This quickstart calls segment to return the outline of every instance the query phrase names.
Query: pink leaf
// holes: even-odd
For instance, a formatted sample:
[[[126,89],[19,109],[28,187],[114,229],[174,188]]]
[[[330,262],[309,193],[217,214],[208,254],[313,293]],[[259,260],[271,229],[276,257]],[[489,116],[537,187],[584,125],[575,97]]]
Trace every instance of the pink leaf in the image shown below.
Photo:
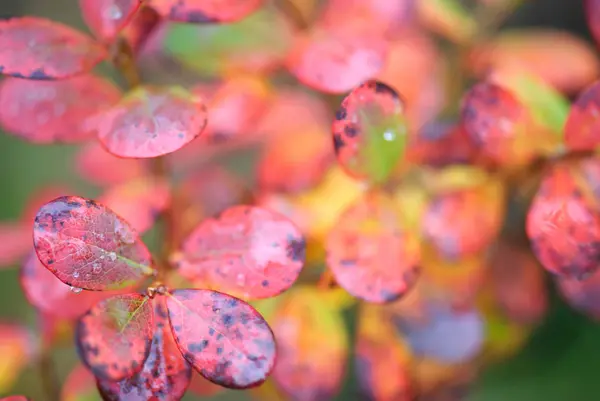
[[[120,92],[111,82],[105,79],[91,75],[86,75],[65,80],[40,82],[15,78],[5,79],[0,85],[0,122],[5,130],[33,143],[78,142],[90,139],[96,134],[88,125],[91,117],[101,110],[110,106],[119,100]]]
[[[119,32],[130,20],[141,5],[141,0],[79,0],[79,5],[84,20],[88,26],[98,38],[109,40],[113,39]]]
[[[144,160],[128,159],[119,158],[106,151],[98,142],[92,142],[81,149],[77,155],[76,162],[79,174],[85,179],[96,185],[103,186],[123,183],[145,175],[148,169]]]
[[[0,21],[0,73],[11,76],[30,79],[43,80],[61,79],[70,77],[90,70],[107,56],[106,49],[84,34],[68,26],[42,18],[32,17],[21,17]]]
[[[140,372],[134,376],[118,382],[98,379],[98,388],[106,401],[130,400],[177,401],[182,398],[189,384],[192,371],[190,366],[182,356],[173,338],[168,321],[168,316],[163,296],[154,300],[154,309],[155,329],[149,354]]]
[[[127,287],[140,281],[146,276],[154,274],[150,253],[137,234],[127,222],[106,207],[92,200],[74,196],[56,198],[42,207],[36,217],[34,227],[34,244],[39,260],[63,282],[77,288],[96,290],[116,289]]]
[[[161,14],[172,20],[177,21],[195,23],[203,23],[218,22],[222,23],[239,21],[253,12],[261,6],[264,0],[164,0],[151,0],[150,5]]]
[[[61,401],[99,401],[102,399],[100,396],[96,387],[96,378],[81,364],[77,364],[69,374],[65,382],[62,387],[61,394]]]
[[[78,322],[75,338],[78,351],[83,363],[100,379],[116,381],[132,376],[142,369],[150,350],[154,328],[154,321],[152,305],[148,298],[139,294],[127,294],[109,298],[97,304],[85,315]]]
[[[235,206],[222,213],[220,217],[206,220],[197,227],[185,241],[182,250],[182,258],[179,262],[181,274],[189,279],[207,283],[215,289],[247,298],[258,299],[272,297],[288,289],[296,280],[304,264],[305,254],[305,240],[297,227],[287,218],[268,210],[249,206]]]
[[[17,222],[4,222],[0,224],[0,266],[5,267],[18,263],[31,249],[31,225]]]
[[[109,152],[119,157],[132,158],[153,158],[171,153],[186,145],[200,135],[206,125],[207,115],[205,106],[183,89],[175,87],[160,88],[156,87],[139,87],[125,95],[121,102],[105,112],[99,122],[99,139]]]
[[[175,290],[167,299],[168,314],[173,334],[179,348],[188,362],[205,378],[217,384],[231,388],[242,389],[257,386],[265,380],[274,367],[276,350],[275,340],[272,331],[262,316],[251,306],[240,300],[225,294],[208,290]]]

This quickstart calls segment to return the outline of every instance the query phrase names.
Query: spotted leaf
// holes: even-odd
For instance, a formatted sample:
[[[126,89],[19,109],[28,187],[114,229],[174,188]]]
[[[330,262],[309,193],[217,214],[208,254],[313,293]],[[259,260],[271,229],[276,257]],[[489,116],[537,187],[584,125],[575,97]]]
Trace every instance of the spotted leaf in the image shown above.
[[[200,135],[206,125],[207,117],[205,106],[186,91],[177,87],[170,87],[164,88],[144,86],[131,91],[117,104],[100,115],[98,125],[99,139],[109,152],[119,157],[132,158],[150,158],[160,156],[174,152],[187,144]]]
[[[90,124],[95,114],[117,102],[120,96],[120,92],[109,80],[91,75],[83,75],[66,80],[39,82],[15,78],[5,79],[0,85],[0,124],[9,132],[30,142],[43,144],[56,142],[65,143],[79,142],[91,139],[96,134]]]
[[[412,394],[410,390],[409,373],[410,363],[408,350],[399,337],[390,319],[381,308],[363,303],[359,311],[358,336],[355,347],[356,368],[356,376],[361,392],[365,395],[365,399],[376,401],[411,401]]]
[[[117,157],[108,152],[96,141],[88,144],[81,148],[76,157],[77,170],[81,177],[96,185],[103,186],[120,184],[140,177],[146,174],[148,170],[145,160],[135,159],[125,159]]]
[[[369,302],[382,303],[394,301],[403,295],[414,285],[419,271],[420,249],[416,236],[404,229],[401,217],[390,199],[380,194],[371,194],[361,199],[345,210],[331,230],[326,242],[327,264],[333,273],[338,284],[353,295]]]
[[[74,319],[78,318],[88,311],[94,304],[110,295],[105,292],[83,291],[75,288],[71,289],[50,272],[38,259],[36,253],[32,252],[25,261],[20,272],[20,282],[24,293],[29,303],[39,310],[47,314],[64,319]]]
[[[238,299],[222,293],[208,290],[175,290],[167,299],[167,306],[170,324],[178,346],[187,361],[205,378],[224,387],[240,389],[253,387],[262,383],[271,372],[275,363],[276,345],[271,329],[263,318],[253,307]]]
[[[172,20],[176,21],[194,23],[222,23],[239,21],[258,9],[262,4],[264,0],[158,0],[151,0],[150,5],[161,14]]]
[[[133,376],[118,382],[98,379],[98,388],[106,401],[133,400],[169,400],[176,401],[182,398],[190,382],[191,372],[191,367],[183,358],[174,340],[169,326],[164,297],[154,298],[154,311],[155,329],[149,354],[140,372]]]
[[[576,151],[593,150],[600,144],[600,138],[599,134],[600,120],[599,114],[600,110],[600,82],[595,82],[580,94],[571,106],[564,128],[565,142],[568,148]]]
[[[37,17],[20,17],[0,21],[0,73],[11,76],[22,78],[42,80],[63,79],[88,71],[105,58],[107,54],[105,49],[86,35],[60,23]]]
[[[148,250],[128,223],[108,208],[92,200],[74,196],[58,198],[46,204],[39,210],[34,222],[34,245],[39,259],[55,276],[65,283],[77,288],[96,290],[116,289],[130,286],[140,281],[146,276],[154,274],[151,256]]]
[[[77,364],[69,374],[67,377],[65,382],[62,387],[60,399],[62,401],[103,401],[96,387],[96,380],[93,374],[82,364]]]
[[[94,374],[99,379],[118,381],[132,376],[141,370],[148,356],[154,331],[154,319],[152,305],[148,298],[139,294],[126,294],[109,298],[98,303],[78,321],[75,337],[77,349],[82,361]]]
[[[298,228],[286,217],[262,208],[249,206],[235,206],[226,210],[217,218],[205,220],[193,231],[183,244],[179,268],[181,274],[191,280],[205,282],[216,289],[229,293],[255,299],[272,297],[288,289],[296,280],[304,264],[305,254],[305,241]]]
[[[565,301],[573,308],[585,314],[595,320],[600,320],[600,298],[598,288],[600,288],[600,272],[595,272],[584,280],[579,280],[578,278],[564,277],[559,277],[555,279],[557,285],[560,293]]]
[[[98,200],[104,204],[131,224],[139,233],[143,233],[151,228],[159,214],[168,207],[171,200],[170,188],[167,182],[162,180],[146,177],[115,186],[106,191]]]
[[[98,38],[109,40],[114,38],[119,32],[130,20],[141,5],[142,0],[79,0],[79,6],[81,10],[83,18],[87,25]]]
[[[342,316],[338,310],[330,308],[315,288],[299,287],[289,294],[273,316],[272,324],[277,340],[277,362],[272,377],[280,389],[295,401],[324,401],[332,399],[339,390],[344,375],[347,356],[348,340]]]

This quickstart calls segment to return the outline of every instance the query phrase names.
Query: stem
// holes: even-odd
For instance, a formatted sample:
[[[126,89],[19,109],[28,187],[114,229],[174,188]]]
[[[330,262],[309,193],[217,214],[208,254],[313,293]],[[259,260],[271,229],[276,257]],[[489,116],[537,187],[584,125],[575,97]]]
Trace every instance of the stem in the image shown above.
[[[158,271],[157,282],[164,282],[165,276],[170,269],[169,257],[176,247],[175,238],[176,221],[174,211],[174,202],[177,194],[173,193],[171,203],[161,214],[160,218],[164,224],[162,244],[158,257],[157,265]],[[125,79],[129,90],[141,85],[142,81],[136,62],[134,52],[130,45],[124,38],[120,37],[115,45],[112,60],[115,66]],[[170,182],[170,170],[166,158],[163,156],[151,159],[151,172],[153,177],[158,180]]]
[[[276,7],[280,9],[282,13],[290,19],[299,30],[305,30],[309,28],[309,22],[305,19],[303,14],[301,11],[292,0],[275,0]]]
[[[53,401],[60,401],[60,392],[59,381],[52,356],[48,347],[45,346],[39,360],[39,366],[40,376],[43,388],[48,400]]]
[[[330,269],[326,267],[322,274],[321,275],[317,283],[317,288],[321,290],[326,290],[330,289],[333,284],[335,283],[335,279]]]

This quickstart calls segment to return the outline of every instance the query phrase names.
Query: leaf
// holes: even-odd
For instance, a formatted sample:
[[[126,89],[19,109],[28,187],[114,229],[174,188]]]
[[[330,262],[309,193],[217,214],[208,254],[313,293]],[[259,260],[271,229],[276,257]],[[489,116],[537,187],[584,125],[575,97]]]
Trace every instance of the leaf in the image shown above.
[[[108,207],[131,224],[138,233],[143,233],[150,229],[159,215],[171,204],[171,194],[168,182],[152,177],[145,177],[118,185],[110,188],[100,197],[99,201]]]
[[[543,28],[529,28],[522,29],[512,29],[504,30],[490,39],[485,41],[474,48],[469,59],[470,69],[477,75],[482,77],[491,73],[501,75],[519,71],[524,72],[538,79],[558,91],[562,92],[575,93],[591,83],[600,74],[600,63],[594,47],[582,39],[566,31]]]
[[[180,87],[158,87],[144,86],[135,89],[126,94],[120,102],[101,115],[98,124],[99,139],[109,152],[119,157],[132,158],[148,158],[157,157],[174,152],[189,143],[201,134],[206,124],[207,119],[205,106],[197,99]]]
[[[99,38],[105,40],[112,40],[124,27],[132,18],[142,3],[142,0],[79,0],[79,5],[84,20],[93,33]]]
[[[189,392],[199,396],[208,397],[218,394],[224,390],[224,388],[211,382],[207,380],[199,374],[193,370],[191,379],[188,390]]]
[[[135,159],[125,159],[117,157],[108,152],[97,142],[92,142],[81,148],[76,157],[75,161],[79,175],[93,184],[104,186],[121,184],[134,179],[144,176],[149,170],[145,160]]]
[[[226,210],[217,218],[207,219],[196,228],[185,241],[181,250],[182,254],[178,261],[179,272],[188,279],[205,283],[218,290],[251,299],[268,298],[281,293],[289,288],[297,279],[304,265],[306,244],[304,238],[298,228],[287,218],[269,210],[251,206],[235,206]]]
[[[32,333],[27,330],[23,327],[15,324],[0,323],[0,355],[3,355],[0,359],[0,393],[5,394],[13,388],[21,373],[29,362],[37,357],[39,351],[38,347],[38,343]]]
[[[30,225],[17,222],[2,222],[0,225],[0,267],[8,267],[19,262],[31,249],[31,227]]]
[[[600,2],[597,0],[585,0],[584,5],[584,12],[587,24],[597,45],[600,44]]]
[[[98,379],[117,381],[133,376],[141,370],[149,354],[154,330],[154,314],[151,303],[147,297],[140,294],[127,294],[112,297],[98,303],[78,321],[75,337],[77,349],[82,362],[89,368]]]
[[[570,149],[575,151],[594,150],[600,143],[600,138],[598,134],[600,125],[600,118],[597,116],[600,108],[600,82],[596,81],[579,94],[571,106],[564,128],[564,137],[566,146]]]
[[[396,321],[397,326],[409,345],[411,350],[415,355],[432,359],[445,364],[457,364],[469,361],[479,353],[483,345],[485,335],[483,321],[478,311],[474,309],[458,312],[452,310],[449,305],[445,305],[441,302],[429,302],[426,308],[427,312],[425,322],[412,321],[408,319],[400,319]]]
[[[69,374],[65,382],[62,387],[60,399],[62,401],[103,401],[96,387],[96,378],[81,364],[77,364]]]
[[[241,20],[256,10],[263,4],[263,0],[225,0],[215,1],[193,0],[150,0],[150,5],[161,14],[174,21],[194,23],[222,23],[235,22]]]
[[[90,70],[107,56],[106,50],[100,45],[84,34],[68,26],[46,19],[34,17],[21,17],[0,21],[0,73],[14,77],[41,80],[64,79]]]
[[[110,295],[105,292],[82,291],[77,293],[78,289],[72,289],[61,281],[45,267],[39,260],[35,252],[31,252],[23,264],[20,273],[20,283],[24,293],[29,303],[39,310],[49,315],[64,319],[77,319],[85,313],[95,304]]]
[[[334,160],[330,137],[326,131],[314,129],[307,131],[288,132],[291,135],[280,135],[267,142],[257,166],[258,182],[261,190],[268,191],[288,192],[295,193],[312,188],[322,179],[327,170]]]
[[[192,371],[190,366],[183,358],[172,336],[168,321],[167,311],[163,297],[154,298],[154,311],[155,329],[149,354],[140,372],[133,376],[118,382],[98,379],[98,388],[106,401],[112,400],[117,401],[127,399],[150,400],[178,400],[182,398],[189,384]]]
[[[187,67],[205,76],[220,76],[226,72],[243,72],[257,74],[266,73],[281,65],[293,41],[294,30],[288,19],[278,11],[276,7],[269,5],[265,5],[256,12],[241,21],[223,25],[205,25],[173,24],[168,26],[164,44],[166,52],[172,55]]]
[[[324,302],[316,288],[306,287],[297,287],[290,293],[275,315],[272,325],[277,341],[278,358],[272,376],[278,387],[292,399],[298,401],[324,401],[332,399],[339,390],[342,383],[348,351],[348,338],[343,319],[339,311],[332,309]]]
[[[297,37],[296,41],[286,60],[286,65],[289,71],[303,84],[313,89],[326,93],[339,94],[349,91],[363,82],[373,78],[381,71],[384,66],[389,46],[385,38],[371,34],[366,34],[360,30],[354,30],[350,25],[341,29],[329,30],[316,28]]]
[[[127,287],[140,281],[145,277],[155,273],[149,251],[128,223],[109,209],[95,201],[75,196],[59,197],[45,205],[37,213],[34,226],[34,245],[39,259],[55,276],[65,283],[74,287],[91,290],[109,290]]]
[[[121,34],[127,41],[135,54],[140,52],[151,35],[155,28],[157,28],[162,21],[161,17],[152,7],[148,6],[147,2],[142,4],[136,13],[135,12],[128,24],[122,29]]]
[[[600,273],[595,272],[584,280],[580,280],[576,278],[565,277],[561,278],[555,278],[555,282],[563,299],[574,309],[586,315],[595,321],[600,320],[600,300],[598,288],[600,287]]]
[[[229,388],[242,389],[253,387],[262,383],[270,373],[274,366],[276,349],[274,336],[268,324],[255,309],[241,300],[219,292],[207,290],[174,290],[167,299],[167,306],[171,327],[178,346],[185,358],[202,376],[216,384]]]
[[[402,220],[392,201],[381,193],[373,193],[362,198],[344,211],[330,232],[325,245],[327,252],[327,265],[331,270],[338,284],[352,295],[368,302],[379,303],[391,302],[403,296],[414,284],[419,273],[420,249],[418,238],[411,233],[404,230]]]
[[[355,348],[356,368],[355,366],[356,376],[360,389],[366,399],[376,401],[410,401],[412,396],[410,378],[410,367],[409,352],[396,332],[395,328],[391,323],[390,319],[380,307],[362,304],[359,310],[358,336]]]
[[[403,161],[408,139],[408,128],[404,112],[404,102],[396,90],[382,82],[374,80],[369,80],[356,87],[343,100],[336,113],[336,117],[333,123],[332,130],[334,147],[338,162],[349,175],[357,179],[380,184],[386,182],[398,164]]]
[[[1,401],[31,401],[30,399],[24,396],[20,395],[13,395],[11,396],[5,397],[1,399],[0,400]]]
[[[94,138],[95,132],[89,126],[91,119],[99,112],[117,102],[121,96],[118,88],[108,80],[92,75],[84,75],[73,78],[57,81],[50,81],[40,82],[15,78],[4,79],[0,85],[0,123],[6,131],[30,142],[39,144],[80,142]]]
[[[28,229],[30,236],[27,242],[31,245],[31,227],[40,208],[50,201],[72,191],[73,190],[66,185],[62,184],[50,184],[50,185],[39,187],[30,195],[26,204],[21,213],[21,221]]]

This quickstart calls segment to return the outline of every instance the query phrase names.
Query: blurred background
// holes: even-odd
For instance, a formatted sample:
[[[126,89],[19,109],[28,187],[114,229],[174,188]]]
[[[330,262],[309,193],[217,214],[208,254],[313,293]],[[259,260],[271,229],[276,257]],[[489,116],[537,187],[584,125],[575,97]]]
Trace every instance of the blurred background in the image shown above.
[[[467,398],[471,401],[580,401],[597,399],[600,392],[600,381],[597,377],[600,370],[600,326],[567,307],[553,292],[550,312],[528,341],[524,349],[515,356],[487,368]],[[77,150],[76,146],[37,146],[28,144],[14,137],[0,133],[0,182],[3,188],[0,200],[0,219],[7,221],[19,219],[23,208],[30,196],[39,188],[53,184],[65,184],[90,197],[97,195],[99,190],[85,181],[76,173],[72,162]],[[506,26],[531,26],[552,27],[567,30],[592,43],[585,21],[582,0],[531,0],[507,20]],[[33,15],[46,17],[85,29],[75,0],[0,0],[0,16],[4,18],[12,16]],[[18,269],[14,268],[0,270],[0,319],[7,322],[18,322],[34,327],[37,317],[33,309],[27,304],[18,282]],[[23,393],[38,401],[45,399],[36,367],[27,367],[17,380],[13,388],[0,387],[1,395]],[[55,351],[59,380],[63,381],[77,361],[76,353],[72,347],[64,346]],[[347,379],[338,400],[356,400],[355,382]],[[217,400],[240,400],[247,396],[237,392],[227,391],[213,398]],[[0,347],[0,384],[7,380],[2,377],[10,374],[12,367],[3,365],[2,361],[6,349]],[[199,399],[190,394],[185,399]],[[176,73],[169,78],[178,78]]]

